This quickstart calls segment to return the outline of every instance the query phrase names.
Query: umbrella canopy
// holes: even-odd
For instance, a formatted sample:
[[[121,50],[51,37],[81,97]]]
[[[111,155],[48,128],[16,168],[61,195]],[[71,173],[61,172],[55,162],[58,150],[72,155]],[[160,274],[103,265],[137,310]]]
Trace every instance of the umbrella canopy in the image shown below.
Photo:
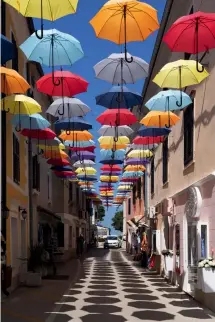
[[[79,147],[75,146],[77,147],[69,147],[69,150],[76,152],[82,151],[83,153],[83,151],[94,152],[94,151],[96,147],[96,146]]]
[[[155,111],[151,111],[139,122],[144,125],[147,126],[169,127],[176,124],[180,119],[177,115],[171,112],[165,112]]]
[[[118,110],[119,109],[110,109],[112,110],[107,110],[100,115],[96,120],[103,125],[117,126],[118,125],[129,125],[133,124],[137,122],[135,115],[128,110],[126,109],[120,109],[120,113]]]
[[[157,12],[154,8],[147,4],[134,0],[111,0],[106,2],[99,12],[94,16],[90,23],[94,29],[97,37],[105,39],[112,41],[117,44],[125,44],[126,62],[127,54],[126,43],[133,41],[144,41],[151,33],[159,28]]]
[[[0,35],[1,39],[1,64],[3,65],[8,61],[14,58],[15,56],[15,48],[13,43],[7,38],[3,35],[2,34]]]
[[[33,98],[23,95],[10,95],[12,96],[7,96],[3,99],[1,100],[2,104],[1,103],[2,109],[6,110],[12,114],[26,114],[28,115],[42,112],[41,107]]]
[[[73,164],[73,167],[77,167],[76,168],[85,166],[88,167],[88,166],[90,167],[95,166],[95,162],[94,162],[91,160],[83,160],[82,162],[78,161]]]
[[[145,167],[142,165],[128,165],[125,167],[125,171],[145,171]]]
[[[76,153],[70,154],[70,158],[75,161],[84,160],[94,160],[95,158],[95,154],[91,152],[85,151],[87,152],[83,151],[80,151],[78,154],[78,156]]]
[[[143,175],[143,172],[141,171],[125,171],[122,176],[123,178],[132,177],[139,177]]]
[[[90,147],[94,146],[95,142],[93,140],[85,141],[70,141],[68,140],[64,142],[65,146],[70,147],[76,147],[83,148]]]
[[[55,165],[50,168],[50,169],[54,171],[72,171],[72,168],[69,166],[62,166],[56,165],[58,166]]]
[[[41,64],[49,66],[54,66],[73,65],[77,60],[81,59],[84,55],[84,53],[80,43],[77,39],[70,35],[66,33],[61,32],[55,29],[49,30],[43,30],[43,39],[38,39],[35,33],[32,34],[20,47],[26,56],[28,60],[35,61]]]
[[[145,103],[145,105],[149,110],[160,111],[169,111],[180,110],[191,104],[192,102],[191,98],[186,93],[182,92],[182,93],[178,90],[165,90],[167,91],[162,91],[157,94],[150,99],[150,100]],[[177,102],[180,102],[180,98],[182,94],[182,105],[178,106]]]
[[[105,159],[98,161],[102,164],[107,165],[114,165],[123,164],[123,160],[115,159],[109,158],[111,159]]]
[[[114,53],[107,58],[103,60],[98,63],[93,67],[97,78],[103,80],[107,81],[113,84],[120,84],[123,82],[127,84],[133,84],[137,81],[144,78],[148,76],[148,72],[149,66],[144,60],[138,57],[133,56],[133,61],[129,63],[125,60],[125,55],[121,53]],[[131,60],[131,55],[127,52],[127,57]]]
[[[121,175],[121,171],[119,172],[105,171],[103,171],[99,174],[103,176],[108,176],[109,174],[109,176],[113,175],[117,176]]]
[[[140,126],[142,127],[138,130],[138,134],[143,137],[147,137],[151,136],[152,137],[163,136],[167,136],[171,131],[171,129],[170,128],[162,127],[152,127]]]
[[[62,98],[59,98],[54,101],[49,107],[46,112],[47,113],[56,117],[63,118],[69,118],[77,116],[85,116],[90,110],[90,108],[80,100],[76,98],[73,98],[66,97]]]
[[[92,139],[93,137],[91,133],[87,131],[70,131],[69,135],[68,132],[69,131],[63,131],[59,136],[62,140],[69,141],[88,141]]]
[[[140,149],[144,150],[149,149],[149,150],[157,148],[158,144],[132,144],[128,146],[130,147],[128,148],[135,149]]]
[[[149,150],[132,150],[134,151],[130,151],[127,156],[129,158],[148,158],[153,156],[153,153]]]
[[[119,177],[117,176],[100,176],[100,181],[103,182],[117,182],[119,179]]]
[[[80,167],[74,171],[77,173],[80,174],[86,173],[87,174],[96,174],[97,172],[94,168],[90,167]]]
[[[121,167],[120,167],[116,165],[111,166],[107,165],[105,165],[100,168],[102,171],[113,171],[111,172],[117,171],[115,172],[120,171],[121,171]]]
[[[24,94],[29,88],[30,90],[30,86],[24,78],[18,73],[15,70],[7,68],[1,66],[0,68],[1,80],[1,92],[7,95],[10,95],[20,93]]]
[[[113,144],[108,144],[104,145],[106,144],[101,144],[100,147],[102,149],[108,150],[113,149],[114,151],[124,149],[128,148],[127,147],[127,145],[125,144],[111,143]]]
[[[70,164],[71,163],[67,160],[62,158],[50,158],[47,162],[47,164],[50,164],[54,166],[69,166]]]
[[[86,92],[89,84],[85,79],[68,71],[55,71],[54,74],[50,73],[51,74],[47,74],[39,79],[36,83],[36,84],[38,91],[46,94],[52,96],[64,96],[71,97],[80,93],[85,92]],[[56,86],[57,83],[60,86]]]
[[[11,120],[12,125],[14,125],[18,131],[21,131],[21,129],[27,129],[42,130],[50,126],[51,124],[43,117],[39,114],[32,114],[30,115],[14,115],[12,119]],[[19,127],[19,130],[18,129]]]
[[[169,47],[171,51],[180,52],[184,52],[192,54],[196,54],[196,69],[200,72],[204,71],[198,68],[198,53],[206,51],[210,49],[215,48],[215,14],[213,13],[197,12],[192,14],[181,17],[177,19],[162,39]]]
[[[118,159],[123,159],[125,155],[125,150],[118,150],[114,152],[111,150],[106,150],[102,149],[100,152],[102,158],[105,159],[111,158]]]
[[[162,143],[164,140],[163,136],[152,137],[148,136],[150,137],[145,137],[137,136],[133,141],[134,144],[146,145],[149,144]]]
[[[130,158],[124,162],[126,163],[124,164],[129,165],[144,165],[150,162],[146,159],[138,158]]]
[[[128,108],[128,109],[134,106],[140,105],[142,102],[142,95],[139,94],[131,91],[125,86],[114,86],[109,90],[111,91],[96,96],[96,104],[99,105],[103,106],[110,109],[123,108]]]
[[[44,158],[49,159],[67,159],[68,157],[68,155],[63,151],[59,149],[57,150],[49,150],[45,151],[43,155],[44,155]]]
[[[103,125],[98,131],[99,134],[103,136],[115,136],[116,133],[118,133],[118,136],[130,136],[133,132],[133,131],[130,127],[126,125],[115,127],[116,126]]]
[[[54,123],[56,130],[64,130],[68,131],[83,130],[87,130],[92,129],[92,125],[87,122],[80,117],[74,117],[72,118],[64,118],[59,120]]]
[[[48,128],[46,128],[42,130],[23,129],[20,133],[21,134],[24,136],[29,137],[33,139],[42,140],[51,140],[55,138],[56,136],[55,132]]]
[[[117,143],[122,145],[123,144],[128,144],[130,141],[128,137],[124,136],[120,136],[118,137],[116,142],[115,142],[113,137],[109,136],[109,137],[107,136],[103,136],[105,137],[100,137],[98,140],[100,144],[108,144],[113,145],[111,144]]]

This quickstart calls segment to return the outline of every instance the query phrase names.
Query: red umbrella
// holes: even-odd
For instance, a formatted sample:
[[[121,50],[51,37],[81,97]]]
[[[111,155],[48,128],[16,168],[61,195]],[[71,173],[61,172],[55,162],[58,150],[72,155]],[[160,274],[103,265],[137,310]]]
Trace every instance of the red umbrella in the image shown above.
[[[73,147],[69,148],[69,150],[76,151],[76,152],[79,151],[85,151],[94,152],[94,151],[96,147],[94,146],[90,146],[88,147],[80,147],[82,148],[78,147]]]
[[[102,113],[96,120],[103,125],[117,126],[126,125],[130,125],[137,122],[137,120],[134,114],[132,113],[127,109],[119,109],[121,110],[115,109],[109,109]]]
[[[51,130],[52,129],[47,128],[42,130],[32,129],[24,129],[20,132],[22,135],[33,139],[44,140],[54,139],[56,137],[56,133]]]
[[[51,165],[60,166],[65,166],[70,165],[70,162],[68,160],[59,158],[53,159],[52,158],[48,160],[47,163]]]
[[[124,182],[125,181],[126,182],[130,182],[137,181],[140,179],[135,177],[133,178],[122,178],[121,181]]]
[[[111,172],[117,171],[115,172],[120,171],[121,171],[121,167],[120,167],[117,165],[109,166],[111,165],[105,165],[100,168],[102,171],[113,171]]]
[[[213,13],[196,12],[196,13],[184,16],[175,21],[175,22],[164,36],[163,40],[169,47],[172,51],[177,52],[184,52],[192,54],[196,54],[197,70],[200,72],[204,71],[198,69],[198,53],[202,52],[206,52],[210,49],[215,48],[215,14]]]
[[[163,138],[162,136],[154,137],[145,137],[137,136],[133,141],[134,144],[147,145],[151,144],[155,144],[163,142]]]
[[[52,73],[46,75],[39,79],[36,83],[38,91],[46,94],[52,96],[58,96],[65,97],[63,96],[71,97],[77,94],[84,92],[86,92],[89,84],[86,80],[79,76],[68,71],[58,71],[54,72],[54,81],[56,85],[53,84],[53,77]]]

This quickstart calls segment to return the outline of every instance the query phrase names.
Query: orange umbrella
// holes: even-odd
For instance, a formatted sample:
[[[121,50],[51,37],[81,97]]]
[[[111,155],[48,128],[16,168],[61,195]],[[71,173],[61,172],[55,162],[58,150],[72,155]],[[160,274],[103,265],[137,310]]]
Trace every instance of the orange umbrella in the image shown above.
[[[140,123],[145,125],[146,126],[166,127],[169,127],[175,125],[180,119],[177,115],[169,111],[168,112],[158,111],[150,111],[140,122]]]
[[[46,150],[44,154],[43,154],[46,159],[50,159],[50,158],[54,159],[58,159],[59,158],[64,159],[68,158],[68,156],[64,151],[60,150],[56,151],[58,150]]]
[[[63,131],[59,136],[62,140],[73,141],[87,141],[93,138],[93,136],[90,132],[86,131],[70,131],[69,135],[68,133],[67,135],[68,131]]]
[[[0,67],[1,81],[1,92],[7,95],[18,94],[24,94],[30,87],[30,86],[24,78],[17,72],[15,70],[3,67]]]

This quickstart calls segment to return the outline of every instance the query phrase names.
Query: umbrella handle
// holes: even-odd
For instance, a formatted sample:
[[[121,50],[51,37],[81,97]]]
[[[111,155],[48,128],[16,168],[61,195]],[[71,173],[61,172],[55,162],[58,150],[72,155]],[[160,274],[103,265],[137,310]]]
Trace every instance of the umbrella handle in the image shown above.
[[[62,112],[60,112],[59,108],[58,110],[58,114],[61,116],[65,115],[64,114],[64,103],[63,105]]]
[[[179,107],[183,106],[182,105],[182,91],[180,91],[180,101],[176,101],[176,105]]]
[[[16,125],[15,130],[17,132],[21,132],[21,125],[19,124],[20,125]]]
[[[201,69],[199,69],[198,54],[197,53],[196,62],[196,70],[200,73],[204,72],[205,69],[204,66],[201,66]]]
[[[54,73],[54,69],[52,72],[52,82],[54,86],[59,86],[61,82],[60,78],[59,80],[58,78],[56,82],[55,83]]]
[[[66,135],[70,135],[70,130],[66,130]]]
[[[41,0],[41,33],[39,36],[38,31],[39,30],[35,30],[35,34],[37,38],[41,40],[41,38],[42,40],[44,35],[43,20],[43,0]]]
[[[128,59],[127,54],[127,47],[126,42],[124,48],[125,46],[125,53],[124,51],[125,57],[125,61],[128,63],[132,63],[133,62],[133,58],[132,55],[130,59]]]
[[[42,155],[44,152],[42,149],[38,152],[38,155]]]

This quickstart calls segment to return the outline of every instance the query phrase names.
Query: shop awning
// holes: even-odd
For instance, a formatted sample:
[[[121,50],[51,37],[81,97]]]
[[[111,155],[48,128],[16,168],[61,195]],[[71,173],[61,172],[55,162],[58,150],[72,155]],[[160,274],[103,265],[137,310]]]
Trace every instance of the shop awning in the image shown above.
[[[130,220],[138,227],[142,226],[146,227],[150,227],[145,223],[145,216],[139,215],[140,216],[135,216]]]
[[[129,226],[136,229],[137,228],[135,224],[130,220],[128,220],[127,223]]]

